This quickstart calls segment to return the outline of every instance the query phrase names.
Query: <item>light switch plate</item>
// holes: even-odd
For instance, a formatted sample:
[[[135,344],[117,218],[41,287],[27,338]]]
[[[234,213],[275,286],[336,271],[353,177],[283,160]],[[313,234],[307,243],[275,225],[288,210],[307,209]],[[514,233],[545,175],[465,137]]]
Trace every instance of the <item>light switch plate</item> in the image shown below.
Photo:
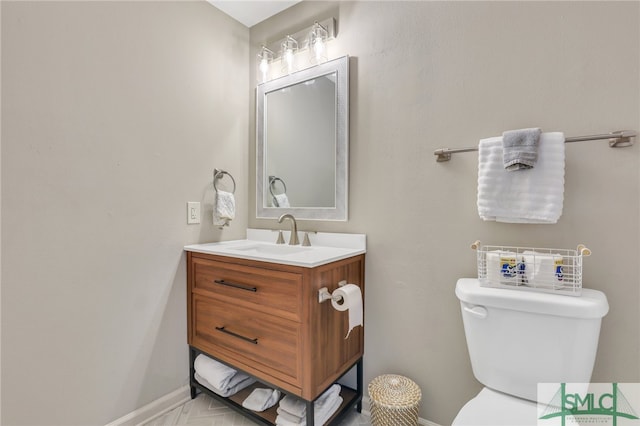
[[[201,213],[200,206],[200,202],[187,202],[187,224],[199,224],[200,222]]]

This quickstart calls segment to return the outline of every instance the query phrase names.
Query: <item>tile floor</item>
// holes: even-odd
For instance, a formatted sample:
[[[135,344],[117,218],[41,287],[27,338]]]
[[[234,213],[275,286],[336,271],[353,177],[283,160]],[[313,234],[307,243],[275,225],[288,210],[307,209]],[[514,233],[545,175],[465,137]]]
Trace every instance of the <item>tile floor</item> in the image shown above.
[[[205,394],[200,393],[194,400],[189,401],[166,414],[152,421],[145,424],[144,426],[254,426],[258,424],[236,412]],[[367,426],[371,424],[368,415],[356,413],[355,409],[337,426]]]

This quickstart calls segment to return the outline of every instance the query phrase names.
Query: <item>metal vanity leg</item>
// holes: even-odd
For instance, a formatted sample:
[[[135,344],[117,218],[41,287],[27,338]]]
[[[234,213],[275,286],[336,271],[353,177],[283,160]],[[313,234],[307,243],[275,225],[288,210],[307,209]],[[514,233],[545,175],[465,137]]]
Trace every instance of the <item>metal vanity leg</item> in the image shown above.
[[[312,401],[306,401],[306,424],[309,426],[314,426],[314,402]]]
[[[195,386],[193,385],[195,378],[195,370],[194,365],[196,354],[194,349],[190,347],[189,351],[190,357],[190,393],[191,399],[195,399],[197,394],[197,390]]]
[[[360,358],[357,364],[357,392],[359,397],[359,401],[356,406],[357,413],[362,413],[363,386],[363,358]]]

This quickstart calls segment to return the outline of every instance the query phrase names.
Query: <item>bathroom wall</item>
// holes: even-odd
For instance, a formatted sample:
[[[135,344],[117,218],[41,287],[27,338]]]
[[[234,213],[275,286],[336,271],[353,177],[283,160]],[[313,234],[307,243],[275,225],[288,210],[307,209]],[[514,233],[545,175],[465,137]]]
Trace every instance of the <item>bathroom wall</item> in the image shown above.
[[[475,276],[475,253],[468,246],[476,239],[492,244],[572,248],[583,242],[594,252],[584,263],[584,285],[607,293],[611,310],[604,320],[593,382],[640,382],[639,204],[640,170],[639,147],[610,149],[605,141],[567,144],[564,213],[556,225],[519,225],[482,222],[476,209],[477,153],[458,154],[448,163],[437,164],[432,151],[441,147],[465,147],[509,129],[538,126],[547,131],[564,131],[568,137],[626,129],[640,130],[640,2],[313,2],[305,1],[250,29],[252,59],[260,46],[332,15],[338,20],[338,38],[329,45],[331,57],[351,55],[349,222],[301,222],[300,229],[361,233],[367,233],[365,383],[381,373],[402,373],[414,379],[423,390],[421,417],[447,426],[464,403],[481,389],[471,372],[454,285],[459,277]],[[255,80],[251,82],[250,182],[254,180],[255,156]],[[275,221],[255,219],[255,187],[249,185],[249,226],[277,228]]]
[[[187,384],[188,354],[186,339],[186,266],[182,247],[186,244],[244,237],[247,224],[248,92],[249,30],[205,2],[1,2],[2,20],[2,389],[2,425],[103,425]],[[236,178],[238,216],[224,232],[211,226],[213,167],[229,170]],[[186,226],[186,201],[201,201],[203,224]]]

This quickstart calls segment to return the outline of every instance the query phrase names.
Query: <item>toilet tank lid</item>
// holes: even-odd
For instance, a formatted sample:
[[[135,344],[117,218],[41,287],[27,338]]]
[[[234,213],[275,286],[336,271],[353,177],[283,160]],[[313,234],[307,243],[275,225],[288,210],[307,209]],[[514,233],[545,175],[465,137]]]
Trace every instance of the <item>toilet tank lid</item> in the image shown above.
[[[497,288],[481,287],[477,278],[460,278],[456,285],[455,293],[459,300],[474,305],[480,305],[505,309],[543,314],[585,319],[592,318],[602,318],[607,314],[609,307],[605,294],[596,290],[583,288],[581,295],[576,297],[563,295]]]

